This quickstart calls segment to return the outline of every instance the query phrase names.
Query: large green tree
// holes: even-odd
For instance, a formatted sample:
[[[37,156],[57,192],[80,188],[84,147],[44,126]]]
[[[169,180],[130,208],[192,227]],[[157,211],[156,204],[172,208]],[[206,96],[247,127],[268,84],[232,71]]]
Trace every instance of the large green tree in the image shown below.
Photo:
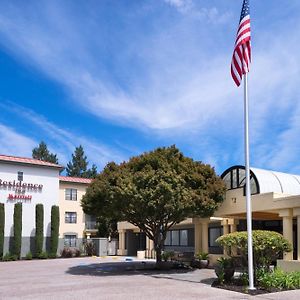
[[[69,176],[77,177],[90,178],[95,178],[97,174],[97,167],[93,164],[91,169],[88,169],[88,162],[87,157],[85,154],[83,147],[81,145],[78,147],[76,147],[71,160],[67,165],[66,172],[68,177]]]
[[[82,200],[82,206],[85,212],[89,214],[130,222],[141,229],[154,243],[158,263],[161,261],[161,255],[167,232],[172,226],[182,221],[186,218],[195,216],[208,217],[212,215],[222,201],[225,191],[224,183],[216,174],[212,167],[184,156],[175,146],[160,148],[133,158],[121,164],[109,163],[91,184]]]
[[[38,159],[40,160],[58,164],[58,162],[57,155],[52,153],[49,151],[45,142],[41,141],[39,145],[32,150],[32,156],[34,159]]]

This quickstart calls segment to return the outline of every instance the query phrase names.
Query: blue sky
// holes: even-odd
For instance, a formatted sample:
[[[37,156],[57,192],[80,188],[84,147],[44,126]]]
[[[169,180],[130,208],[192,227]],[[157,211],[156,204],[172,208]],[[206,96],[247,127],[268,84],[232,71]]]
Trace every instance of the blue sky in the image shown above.
[[[175,144],[188,156],[213,165],[219,173],[234,164],[243,164],[243,88],[236,88],[230,76],[230,63],[242,2],[241,0],[166,0],[48,1],[3,1],[0,5],[0,153],[22,156],[31,156],[31,149],[44,139],[51,151],[57,153],[60,163],[67,164],[76,146],[82,144],[91,163],[95,163],[100,170],[108,162],[113,160],[119,162],[157,147]],[[252,166],[300,174],[300,94],[298,90],[300,78],[300,61],[297,49],[300,41],[300,0],[251,0],[252,62],[249,78],[251,162]]]

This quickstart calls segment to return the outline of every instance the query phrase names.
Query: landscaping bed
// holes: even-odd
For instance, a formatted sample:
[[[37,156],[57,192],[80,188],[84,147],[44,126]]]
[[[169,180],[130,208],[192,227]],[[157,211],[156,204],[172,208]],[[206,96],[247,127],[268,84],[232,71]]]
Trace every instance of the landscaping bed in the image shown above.
[[[245,286],[242,280],[238,279],[234,279],[230,282],[225,283],[221,284],[218,280],[216,280],[212,283],[212,287],[228,290],[242,293],[252,295],[256,295],[270,293],[284,291],[277,288],[267,289],[259,287],[258,287],[254,290],[248,290],[248,286]]]

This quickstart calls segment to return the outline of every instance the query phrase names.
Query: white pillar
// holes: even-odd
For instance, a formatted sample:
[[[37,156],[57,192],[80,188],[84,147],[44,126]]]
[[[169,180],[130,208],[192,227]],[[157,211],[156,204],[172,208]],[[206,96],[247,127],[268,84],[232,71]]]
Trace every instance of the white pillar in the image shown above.
[[[154,242],[146,236],[146,258],[155,258]]]
[[[290,209],[284,209],[279,212],[279,216],[282,217],[283,225],[283,234],[284,238],[288,240],[291,244],[293,248],[293,219],[292,210]],[[286,253],[284,253],[283,259],[286,260],[293,260],[293,251]]]
[[[201,229],[202,227],[201,234],[202,252],[206,252],[207,253],[209,252],[208,241],[208,230],[209,218],[205,219],[202,219],[200,220],[201,224]]]
[[[127,252],[125,248],[125,230],[121,229],[122,230],[118,230],[119,236],[119,246],[117,252],[118,255],[124,255],[128,254],[125,252]]]

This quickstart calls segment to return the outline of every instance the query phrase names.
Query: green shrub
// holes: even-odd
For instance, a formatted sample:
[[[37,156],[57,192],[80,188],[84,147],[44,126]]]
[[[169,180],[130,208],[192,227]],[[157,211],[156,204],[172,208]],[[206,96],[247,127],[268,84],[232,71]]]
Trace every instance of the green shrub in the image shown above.
[[[43,250],[44,230],[44,209],[43,204],[37,204],[36,207],[36,211],[35,220],[36,224],[35,243],[35,253],[36,257],[39,257]]]
[[[257,272],[257,281],[259,285],[260,286],[268,290],[277,289],[281,290],[290,289],[299,289],[300,287],[300,273],[299,271],[295,272],[285,272],[278,268],[277,268],[272,272],[262,269]]]
[[[49,256],[47,257],[52,259],[57,258],[57,254],[55,253],[50,253],[47,255]]]
[[[14,226],[13,224],[14,232],[14,242],[13,253],[19,260],[21,255],[21,251],[22,231],[22,203],[16,203],[14,207]]]
[[[59,237],[59,221],[60,223],[59,216],[59,207],[55,205],[53,205],[51,209],[51,228],[50,247],[50,253],[55,254],[57,253]]]
[[[28,260],[32,260],[32,253],[29,251],[26,255],[25,259]]]
[[[2,260],[5,261],[10,261],[11,259],[11,254],[10,253],[6,253],[3,257]]]
[[[48,257],[48,253],[44,251],[43,251],[39,254],[38,258],[41,259],[47,259]]]
[[[14,261],[18,259],[19,258],[15,255],[8,252],[8,253],[5,254],[2,259],[4,261]]]
[[[5,219],[5,208],[4,203],[0,203],[0,261],[3,256],[4,241],[4,237]]]
[[[218,258],[217,263],[215,267],[215,272],[217,276],[220,283],[222,284],[225,282],[230,282],[234,274],[235,269],[234,266],[232,258],[223,257],[219,257],[221,258]]]
[[[195,253],[195,258],[201,260],[208,260],[209,256],[209,253],[204,252],[200,252],[196,254]]]
[[[175,254],[174,255],[174,251],[163,251],[162,256],[162,260],[164,261],[168,261],[173,259]]]
[[[252,232],[253,242],[253,255],[254,269],[265,268],[263,269],[268,270],[271,263],[277,259],[285,252],[290,252],[292,248],[289,242],[280,234],[276,232],[263,230],[255,230]],[[236,232],[224,235],[220,237],[216,240],[220,245],[224,247],[229,255],[231,255],[231,249],[234,248],[238,250],[238,252],[242,257],[243,265],[247,267],[247,257],[248,251],[247,247],[248,241],[247,242],[248,235],[246,231]]]

